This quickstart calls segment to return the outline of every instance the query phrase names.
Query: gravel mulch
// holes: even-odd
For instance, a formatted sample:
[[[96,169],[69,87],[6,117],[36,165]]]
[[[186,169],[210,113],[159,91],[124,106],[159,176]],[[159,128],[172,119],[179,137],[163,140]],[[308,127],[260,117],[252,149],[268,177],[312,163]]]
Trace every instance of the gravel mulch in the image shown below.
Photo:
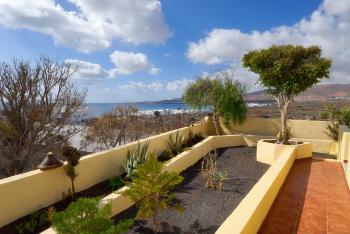
[[[228,216],[238,205],[245,196],[266,171],[270,166],[256,161],[256,148],[248,147],[235,147],[233,148],[221,149],[218,155],[217,166],[219,171],[228,171],[229,179],[223,186],[223,191],[221,192],[211,189],[203,189],[204,181],[200,174],[201,160],[181,174],[185,177],[183,183],[176,188],[176,197],[181,203],[185,210],[183,213],[166,210],[159,215],[159,219],[161,224],[160,233],[214,233]],[[133,227],[128,233],[153,233],[152,228],[152,223],[148,220],[137,220]],[[134,218],[136,213],[136,207],[131,208],[114,217],[115,221],[127,218]]]

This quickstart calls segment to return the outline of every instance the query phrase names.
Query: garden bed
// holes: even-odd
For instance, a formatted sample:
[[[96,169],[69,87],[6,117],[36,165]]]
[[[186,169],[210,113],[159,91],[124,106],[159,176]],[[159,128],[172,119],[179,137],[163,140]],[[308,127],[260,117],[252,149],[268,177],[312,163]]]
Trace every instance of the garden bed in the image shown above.
[[[40,214],[46,215],[49,207],[45,207],[31,214],[18,219],[5,226],[0,228],[0,234],[19,233],[17,229],[18,225],[28,223],[32,223],[33,217],[35,217],[36,222],[41,224],[35,224],[35,227],[33,227],[33,231],[28,233],[38,233],[45,230],[50,227],[50,223],[46,218],[42,223],[40,220]],[[104,181],[76,194],[76,198],[83,197],[95,197],[97,196],[102,198],[108,195],[114,191],[110,188],[111,183],[109,178],[108,180]],[[71,200],[69,197],[68,199],[59,201],[51,206],[57,211],[62,211],[70,204]],[[195,135],[190,142],[188,142],[182,147],[190,149],[198,143],[206,139],[200,135]],[[126,177],[126,172],[119,176],[122,180],[129,181]],[[164,160],[158,157],[163,162],[170,160],[168,159]]]
[[[161,224],[161,228],[160,233],[214,233],[256,183],[270,166],[256,161],[256,148],[248,147],[234,147],[220,150],[217,161],[217,166],[219,171],[227,171],[229,179],[224,185],[222,192],[212,189],[203,189],[204,181],[200,174],[201,164],[201,160],[180,174],[184,177],[183,183],[175,188],[176,199],[180,201],[185,210],[182,214],[174,211],[165,211],[159,215],[159,220]],[[128,233],[153,233],[151,228],[153,224],[148,220],[137,220],[133,227]],[[126,218],[134,218],[136,213],[136,208],[132,207],[113,217],[116,221]]]
[[[77,197],[93,197],[100,196],[102,197],[107,195],[111,193],[111,188],[109,188],[109,181],[107,180],[103,182],[102,182],[91,187],[85,190],[81,191],[76,194]],[[16,226],[22,223],[23,223],[27,222],[31,220],[32,215],[28,215],[16,220],[5,226],[0,228],[0,234],[9,234],[20,233],[16,230]],[[56,211],[61,211],[65,209],[69,204],[70,203],[70,199],[68,199],[64,201],[63,200],[52,205],[52,207],[54,207]],[[31,233],[38,233],[50,227],[50,223],[49,221],[45,221],[42,225],[36,225],[33,232]],[[34,214],[38,214],[42,212],[46,214],[48,207],[46,207],[41,209],[34,213]],[[23,232],[26,233],[30,233],[28,232]]]

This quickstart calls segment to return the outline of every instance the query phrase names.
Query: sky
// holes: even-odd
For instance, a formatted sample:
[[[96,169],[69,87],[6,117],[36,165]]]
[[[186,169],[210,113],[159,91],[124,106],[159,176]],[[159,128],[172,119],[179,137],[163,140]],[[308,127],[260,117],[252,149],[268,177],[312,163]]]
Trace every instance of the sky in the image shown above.
[[[248,91],[255,91],[262,88],[257,84],[257,76],[241,66],[241,57],[248,51],[268,47],[274,44],[300,44],[305,46],[320,45],[324,56],[331,58],[333,62],[331,76],[325,83],[350,83],[350,68],[349,64],[350,52],[350,0],[217,0],[70,0],[0,0],[0,61],[7,62],[16,57],[34,61],[41,55],[46,55],[77,66],[78,70],[70,80],[79,87],[88,89],[86,102],[105,103],[145,101],[169,99],[181,97],[185,87],[199,75],[209,75],[225,69],[234,69],[235,78],[246,85]]]

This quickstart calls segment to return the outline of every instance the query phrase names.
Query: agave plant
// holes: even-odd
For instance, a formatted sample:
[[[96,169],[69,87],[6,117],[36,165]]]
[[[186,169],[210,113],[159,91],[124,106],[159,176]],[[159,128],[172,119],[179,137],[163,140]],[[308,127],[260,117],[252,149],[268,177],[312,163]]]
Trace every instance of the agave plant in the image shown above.
[[[175,137],[174,137],[171,135],[170,135],[168,140],[167,143],[169,145],[171,153],[172,153],[172,157],[182,152],[183,151],[183,147],[185,143],[185,137],[179,134],[179,131],[177,131]]]
[[[125,165],[124,168],[127,175],[127,178],[129,178],[132,173],[136,170],[139,165],[143,164],[146,160],[146,156],[149,144],[149,141],[147,141],[144,145],[140,146],[142,145],[139,143],[137,149],[133,152],[132,156],[129,150],[127,153],[127,160]]]

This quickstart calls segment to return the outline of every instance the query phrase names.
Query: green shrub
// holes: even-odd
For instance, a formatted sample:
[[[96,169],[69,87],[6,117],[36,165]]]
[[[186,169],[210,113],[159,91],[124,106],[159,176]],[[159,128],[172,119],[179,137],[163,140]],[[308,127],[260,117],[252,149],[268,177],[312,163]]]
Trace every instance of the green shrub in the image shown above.
[[[16,229],[18,234],[27,233],[34,233],[37,228],[43,225],[48,221],[47,214],[44,210],[43,210],[32,213],[30,216],[30,219],[15,226]]]
[[[133,224],[132,220],[128,220],[120,221],[116,226],[113,222],[109,217],[111,213],[111,205],[110,203],[98,209],[99,198],[80,198],[75,202],[71,203],[66,210],[59,212],[55,213],[53,217],[52,224],[53,228],[60,234],[93,234],[98,233],[109,234],[111,233],[116,234],[120,234],[126,232]]]
[[[114,177],[109,179],[109,182],[108,187],[109,187],[114,191],[120,188],[124,185],[124,183],[121,177],[120,176],[116,176]]]
[[[137,218],[145,218],[152,217],[154,231],[157,230],[159,226],[157,219],[157,215],[163,210],[169,208],[181,211],[183,208],[178,203],[174,202],[175,194],[170,190],[178,184],[182,182],[183,178],[177,172],[162,172],[164,165],[163,163],[157,161],[155,154],[151,154],[150,159],[140,166],[138,168],[131,176],[132,182],[128,183],[129,189],[120,193],[127,196],[134,201],[138,209],[137,214]]]
[[[128,178],[129,176],[130,178],[131,173],[135,171],[139,165],[143,164],[146,160],[147,151],[149,146],[149,141],[148,141],[141,147],[140,143],[138,143],[138,147],[137,148],[133,153],[131,156],[130,151],[128,151],[127,156],[127,160],[125,165],[124,168]]]
[[[335,105],[325,105],[324,108],[323,112],[321,112],[321,118],[323,119],[327,119],[329,122],[327,126],[327,135],[331,137],[334,140],[338,140],[338,135],[339,125],[345,125],[350,128],[350,108],[348,107],[343,107],[342,109],[338,110]]]
[[[160,111],[156,111],[158,110],[154,111],[154,116],[159,117],[161,115]]]

